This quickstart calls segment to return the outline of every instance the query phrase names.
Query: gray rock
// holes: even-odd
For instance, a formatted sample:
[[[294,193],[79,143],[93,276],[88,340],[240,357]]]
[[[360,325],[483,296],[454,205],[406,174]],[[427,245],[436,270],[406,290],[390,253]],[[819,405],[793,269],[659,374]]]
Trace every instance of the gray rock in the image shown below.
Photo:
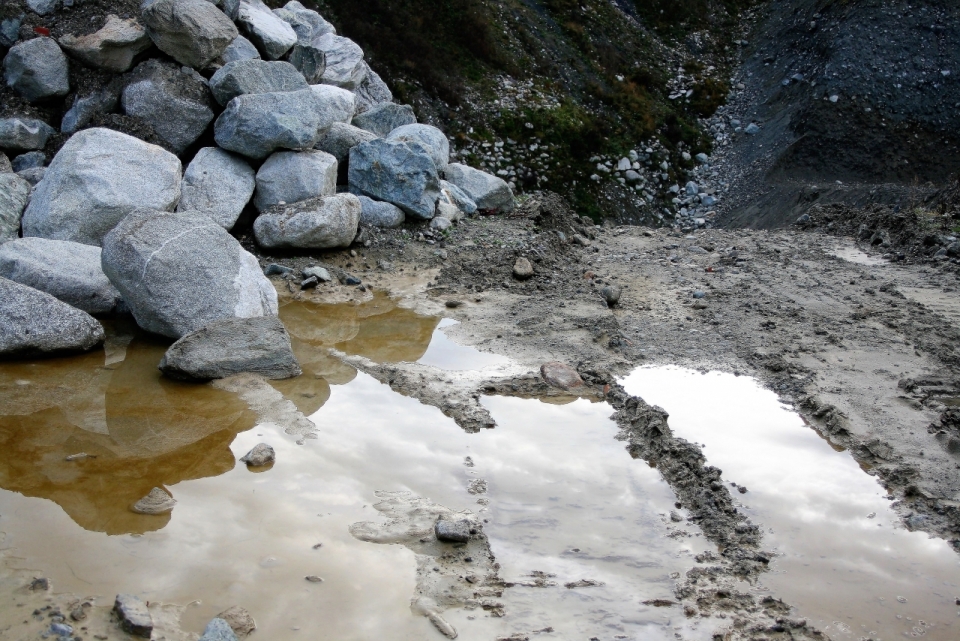
[[[441,197],[437,204],[437,209],[435,219],[439,218],[444,218],[450,221],[450,223],[456,223],[463,219],[464,213],[454,204],[447,202],[445,198]]]
[[[477,209],[476,203],[459,187],[445,180],[440,180],[441,200],[457,206],[465,215],[472,215],[476,213]]]
[[[315,278],[319,282],[331,282],[333,279],[328,270],[322,267],[314,266],[302,270],[302,274],[304,278]]]
[[[707,164],[709,161],[709,157],[707,154],[703,153],[698,153],[695,157],[698,163],[703,164]]]
[[[220,59],[223,64],[244,60],[261,59],[260,53],[253,44],[247,38],[238,35],[234,40],[224,51]]]
[[[0,245],[18,237],[21,224],[21,217],[30,198],[31,186],[29,182],[14,173],[0,173]]]
[[[11,47],[19,40],[19,32],[24,16],[20,15],[0,20],[0,46],[7,47]]]
[[[283,8],[274,10],[274,14],[292,26],[301,44],[306,44],[312,42],[318,38],[328,34],[337,34],[334,26],[328,22],[317,12],[309,9],[296,0],[290,0]]]
[[[754,123],[750,123],[744,130],[746,134],[750,135],[754,135],[760,132],[760,127]]]
[[[229,62],[214,74],[209,81],[210,89],[215,99],[222,105],[226,105],[234,98],[240,95],[298,91],[310,88],[302,74],[290,63],[282,61],[266,61],[258,59]]]
[[[533,266],[527,258],[523,257],[518,257],[513,267],[513,275],[519,280],[526,280],[530,278],[535,274]]]
[[[41,120],[23,117],[0,118],[0,148],[15,150],[37,150],[45,147],[49,136],[56,133],[55,129]]]
[[[316,145],[316,149],[327,152],[335,157],[341,165],[347,166],[349,162],[349,155],[351,149],[363,143],[378,139],[375,134],[348,124],[335,122],[331,127],[320,139]]]
[[[54,12],[56,7],[58,0],[26,0],[26,4],[30,10],[39,15],[44,16]]]
[[[39,151],[33,151],[15,157],[12,162],[12,167],[13,171],[18,173],[28,169],[43,167],[46,163],[46,157],[44,153]]]
[[[51,295],[0,277],[0,358],[20,358],[51,355],[89,350],[103,342],[105,334],[102,326],[90,315],[56,299]]]
[[[155,60],[149,60],[137,66],[122,94],[122,105],[127,114],[139,118],[150,125],[161,139],[177,154],[181,154],[201,136],[213,120],[214,114],[210,106],[210,94],[201,77],[183,71],[176,65]]]
[[[249,202],[256,186],[255,173],[248,163],[240,157],[215,147],[208,147],[200,150],[188,166],[183,178],[182,187],[182,195],[176,211],[197,211],[207,215],[227,230],[232,229],[244,208]]]
[[[633,183],[638,183],[641,179],[641,175],[637,172],[631,169],[631,170],[626,171],[624,176],[627,182],[632,184]]]
[[[59,41],[60,46],[80,61],[90,66],[115,73],[127,72],[133,65],[135,57],[148,49],[153,44],[144,27],[134,18],[122,19],[112,14],[107,17],[106,25],[95,33],[77,37],[71,34],[61,37]]]
[[[515,204],[514,196],[507,183],[500,178],[458,163],[450,163],[444,172],[446,180],[463,190],[470,199],[474,201],[478,209],[503,213],[513,211]]]
[[[213,220],[197,212],[171,213],[140,209],[130,214],[104,238],[102,261],[104,271],[119,291],[141,328],[177,339],[216,320],[235,317],[244,318],[277,315],[277,293],[263,274],[256,259],[241,247],[240,243]]]
[[[310,45],[323,52],[325,59],[325,69],[320,82],[351,90],[357,89],[365,79],[368,68],[364,60],[364,51],[354,42],[347,38],[329,33],[311,41]]]
[[[696,196],[699,192],[699,186],[696,182],[690,181],[685,185],[685,191],[688,196]]]
[[[46,167],[34,167],[18,171],[17,175],[27,181],[31,186],[35,186],[42,180],[46,173],[47,169]]]
[[[302,372],[292,351],[290,338],[280,319],[275,316],[254,318],[230,318],[219,320],[181,338],[168,349],[159,365],[159,369],[169,377],[182,380],[204,380],[219,379],[245,372],[257,374],[269,379],[284,379],[299,376]]]
[[[144,3],[141,13],[148,34],[158,48],[181,64],[199,69],[206,67],[220,56],[239,34],[236,25],[212,3],[205,0],[153,0],[149,3]]]
[[[431,229],[435,229],[441,231],[446,230],[453,226],[453,222],[451,219],[441,216],[437,216],[432,219],[429,226]]]
[[[177,501],[165,491],[155,486],[149,493],[134,504],[130,509],[135,513],[147,515],[158,515],[170,512],[175,506]]]
[[[64,96],[70,92],[69,77],[69,67],[67,59],[55,41],[47,37],[38,37],[15,45],[9,51],[3,62],[5,80],[7,85],[30,102],[37,102],[48,98]]]
[[[336,194],[337,174],[337,161],[331,154],[317,150],[308,150],[300,152],[284,151],[275,153],[268,158],[256,174],[256,192],[253,205],[261,212],[280,204],[291,204],[322,196],[332,196]]]
[[[61,149],[51,163],[44,179],[36,188],[23,217],[23,236],[35,236],[100,245],[105,234],[129,213],[140,206],[167,211],[173,210],[181,195],[181,163],[177,157],[161,148],[113,130],[94,128],[76,133]]]
[[[454,543],[465,543],[470,540],[471,532],[470,534],[471,526],[470,521],[466,519],[440,519],[435,524],[435,535],[439,541]]]
[[[385,137],[397,128],[406,125],[415,124],[417,121],[412,108],[407,105],[398,105],[394,103],[384,103],[354,117],[353,124],[358,127],[372,132],[380,137]]]
[[[250,40],[254,43],[266,60],[277,60],[289,51],[298,41],[297,35],[292,26],[277,16],[260,0],[240,0],[235,19],[237,23]]]
[[[143,601],[134,595],[124,594],[118,594],[115,601],[114,609],[119,619],[121,628],[126,632],[131,635],[149,639],[152,633],[153,627],[152,617]]]
[[[390,203],[376,201],[366,196],[361,195],[359,198],[362,208],[360,221],[362,225],[391,229],[400,227],[405,222],[405,215],[401,209]]]
[[[349,91],[330,85],[312,85],[311,88],[321,104],[329,111],[332,122],[350,124],[357,110],[357,102],[356,95]]]
[[[221,618],[215,618],[209,622],[199,640],[200,641],[238,641],[237,636],[229,624]]]
[[[217,615],[217,618],[222,619],[228,623],[231,628],[238,637],[244,637],[252,633],[256,628],[256,624],[253,618],[247,610],[239,606],[232,606]]]
[[[435,163],[438,172],[442,172],[449,162],[449,142],[445,134],[437,128],[430,125],[420,124],[402,125],[394,129],[386,136],[386,140],[393,141],[418,143],[426,149]]]
[[[118,107],[122,86],[120,77],[116,79],[97,91],[83,96],[77,95],[70,109],[64,114],[61,124],[61,132],[72,134],[89,124],[96,115],[113,112]]]
[[[318,47],[312,44],[302,44],[298,42],[292,49],[288,57],[289,62],[301,73],[308,83],[313,84],[318,83],[321,81],[326,70],[326,53]]]
[[[9,158],[4,153],[0,152],[0,173],[9,173],[13,171]]]
[[[439,179],[433,159],[423,147],[415,143],[393,142],[377,139],[360,145],[350,151],[348,180],[351,192],[396,205],[409,215],[421,219],[433,219],[440,194]]]
[[[314,147],[323,132],[330,128],[331,123],[323,119],[327,116],[319,107],[313,91],[307,90],[291,92],[241,95],[233,99],[215,123],[215,138],[219,147],[261,160],[277,149],[308,149]]]
[[[364,80],[356,90],[357,100],[357,113],[363,113],[381,104],[393,102],[393,95],[389,88],[379,75],[368,66],[366,76]]]
[[[276,458],[274,449],[269,445],[264,443],[260,443],[239,460],[245,463],[250,467],[260,467],[274,463]]]
[[[259,216],[254,223],[254,232],[258,243],[268,249],[289,248],[325,249],[350,246],[356,236],[362,209],[359,199],[351,194],[339,194],[334,196],[321,197],[289,205],[278,206]]]
[[[575,369],[563,363],[554,361],[543,364],[540,369],[542,377],[547,384],[562,390],[568,391],[584,387],[585,383]]]
[[[620,287],[615,285],[607,285],[600,290],[600,294],[609,307],[615,306],[619,301],[623,292]]]
[[[78,243],[37,238],[18,238],[0,246],[0,276],[51,295],[72,306],[91,314],[104,314],[114,312],[121,300],[120,292],[111,284],[101,268],[101,248]]]

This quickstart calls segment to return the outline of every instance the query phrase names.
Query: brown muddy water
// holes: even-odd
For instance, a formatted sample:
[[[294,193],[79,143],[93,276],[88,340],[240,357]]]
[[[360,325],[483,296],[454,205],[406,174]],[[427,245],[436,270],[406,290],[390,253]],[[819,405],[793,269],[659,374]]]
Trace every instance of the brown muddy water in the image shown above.
[[[759,590],[771,592],[797,608],[800,615],[835,639],[890,639],[921,636],[944,641],[960,639],[960,560],[945,541],[907,530],[892,509],[885,491],[875,479],[864,472],[848,453],[835,449],[772,393],[748,378],[714,372],[703,374],[679,368],[640,368],[622,381],[627,391],[670,412],[669,424],[678,436],[705,446],[704,453],[709,463],[723,469],[723,480],[748,487],[745,495],[736,493],[752,521],[763,525],[765,548],[777,551],[770,573],[761,576]]]
[[[618,440],[608,405],[580,400],[560,406],[534,400],[491,397],[483,400],[499,426],[469,435],[438,410],[398,394],[326,353],[330,348],[384,362],[417,361],[449,371],[497,367],[510,361],[452,343],[438,328],[452,322],[418,315],[381,295],[369,303],[339,305],[287,304],[281,311],[305,374],[273,385],[317,426],[316,439],[297,440],[276,424],[262,423],[239,397],[209,385],[190,385],[164,380],[156,369],[166,345],[121,323],[111,324],[105,350],[72,358],[0,365],[0,518],[4,565],[50,578],[54,591],[94,598],[108,606],[117,592],[134,593],[147,601],[186,604],[182,627],[196,633],[215,615],[233,604],[249,609],[259,624],[255,637],[269,639],[443,639],[430,622],[410,607],[417,584],[418,559],[407,546],[364,542],[350,534],[353,524],[385,520],[374,507],[378,492],[404,492],[481,518],[502,579],[512,584],[498,600],[504,615],[469,604],[442,613],[463,639],[487,639],[553,628],[547,639],[635,639],[710,638],[709,622],[688,621],[678,609],[642,605],[644,600],[671,599],[674,581],[706,546],[695,528],[669,522],[674,495],[655,470],[630,458]],[[164,516],[135,515],[129,507],[156,485],[168,489],[178,504]],[[269,469],[254,473],[236,460],[260,441],[275,447],[278,461]],[[597,585],[567,588],[564,584],[584,580]]]

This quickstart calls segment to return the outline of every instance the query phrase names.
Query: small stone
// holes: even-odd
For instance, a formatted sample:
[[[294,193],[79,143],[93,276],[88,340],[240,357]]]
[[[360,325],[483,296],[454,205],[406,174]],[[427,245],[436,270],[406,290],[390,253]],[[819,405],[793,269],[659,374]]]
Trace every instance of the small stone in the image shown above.
[[[26,170],[44,167],[46,163],[46,155],[39,151],[33,151],[15,157],[12,162],[12,167],[13,171],[18,173]]]
[[[615,285],[607,285],[601,289],[600,293],[606,303],[611,307],[615,306],[619,301],[621,297],[622,291],[620,287]]]
[[[256,625],[255,621],[249,612],[245,609],[239,606],[233,606],[217,615],[217,618],[226,621],[238,637],[244,637],[256,630]]]
[[[0,118],[0,148],[19,151],[38,150],[46,146],[49,136],[57,131],[44,122],[36,119],[22,117]]]
[[[248,465],[248,467],[262,467],[274,463],[276,457],[274,449],[269,445],[264,443],[260,443],[244,456],[240,460]]]
[[[132,506],[132,511],[139,514],[152,515],[157,515],[169,512],[175,507],[177,501],[162,489],[156,487],[151,490],[149,494],[140,500]]]
[[[568,391],[585,387],[585,383],[575,369],[561,362],[548,362],[541,366],[541,375],[545,382],[552,386],[563,390]]]
[[[303,270],[303,276],[306,278],[314,277],[320,282],[332,282],[332,277],[327,269],[317,266],[309,267]]]
[[[469,541],[471,528],[470,521],[466,519],[451,520],[441,519],[436,522],[434,529],[436,536],[439,541],[455,543],[465,543]]]
[[[131,635],[149,639],[153,630],[152,618],[144,602],[136,596],[127,594],[121,594],[116,597],[114,609],[119,619],[121,628],[126,632]]]
[[[48,578],[44,577],[38,577],[34,578],[28,587],[29,590],[34,591],[49,591],[51,586]]]
[[[237,636],[228,622],[220,618],[214,618],[207,625],[199,641],[237,641]]]
[[[54,97],[64,96],[70,92],[69,77],[69,65],[67,59],[55,41],[48,37],[38,37],[18,44],[10,49],[3,61],[4,77],[7,85],[28,101],[35,102]]]
[[[750,123],[744,130],[746,134],[751,135],[755,135],[760,132],[760,127],[754,123]]]
[[[693,293],[693,298],[697,299],[701,299],[705,297],[706,296],[705,292],[698,290]]]
[[[311,289],[316,288],[319,284],[319,280],[316,276],[311,276],[301,281],[301,285],[300,283],[301,290]]]
[[[525,257],[518,257],[513,267],[513,276],[519,280],[526,280],[534,276],[534,269],[529,260]]]
[[[273,276],[275,275],[284,276],[293,272],[293,269],[279,264],[272,263],[267,265],[264,269],[264,274],[267,276]]]
[[[135,57],[149,48],[153,43],[144,28],[135,18],[122,19],[112,14],[107,16],[106,25],[97,32],[79,37],[69,34],[59,39],[60,45],[72,55],[91,66],[115,73],[122,73],[131,69]]]
[[[324,579],[318,576],[314,575],[310,575],[305,577],[305,580],[312,583],[321,583],[325,580]]]
[[[460,307],[464,305],[463,301],[455,300],[448,300],[445,302],[445,306],[450,309],[455,309]]]
[[[57,636],[64,637],[68,637],[73,634],[73,629],[70,625],[62,623],[55,623],[57,622],[51,624],[50,629],[51,633]]]

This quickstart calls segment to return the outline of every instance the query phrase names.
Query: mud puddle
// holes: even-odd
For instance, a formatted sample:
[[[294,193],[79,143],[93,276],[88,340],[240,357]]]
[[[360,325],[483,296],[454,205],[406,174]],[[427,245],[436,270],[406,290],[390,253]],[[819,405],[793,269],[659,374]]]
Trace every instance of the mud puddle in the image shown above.
[[[273,386],[316,426],[315,438],[299,442],[275,423],[264,423],[235,395],[209,385],[188,385],[164,380],[155,368],[167,346],[123,324],[111,324],[106,350],[74,358],[0,365],[0,517],[4,566],[50,579],[54,592],[76,594],[108,607],[116,593],[135,593],[146,601],[184,604],[183,629],[197,634],[214,615],[235,604],[247,608],[258,621],[258,637],[274,639],[443,639],[435,624],[410,604],[430,601],[462,638],[488,640],[515,634],[560,639],[599,638],[710,638],[709,622],[688,622],[677,606],[657,607],[642,601],[671,600],[674,582],[703,544],[695,528],[669,521],[674,495],[655,470],[631,459],[616,440],[609,406],[582,400],[559,406],[528,399],[484,398],[499,427],[468,435],[437,409],[403,396],[329,355],[329,348],[383,362],[416,361],[449,370],[497,367],[504,360],[448,341],[438,328],[449,322],[419,315],[380,295],[361,305],[287,304],[281,311],[306,374]],[[481,522],[490,559],[464,557],[476,547],[431,543],[378,544],[356,533],[388,526],[386,502],[400,499]],[[164,516],[137,515],[128,508],[153,487],[164,487],[178,503]],[[275,447],[278,462],[266,470],[250,470],[236,460],[261,441]],[[482,581],[473,598],[443,600],[448,593],[475,591],[469,577]],[[0,608],[6,623],[20,623],[11,600]]]
[[[797,608],[797,613],[835,639],[888,639],[919,636],[945,641],[960,638],[960,562],[947,543],[921,532],[908,532],[892,509],[883,488],[846,453],[835,449],[768,391],[749,378],[717,373],[705,374],[669,367],[638,369],[622,382],[627,391],[670,412],[670,426],[679,437],[702,444],[709,463],[723,469],[723,480],[748,488],[746,494],[733,493],[741,499],[746,515],[764,527],[764,548],[778,551],[770,572],[761,577],[759,590],[771,592]]]
[[[854,245],[843,244],[836,246],[828,251],[829,254],[848,262],[866,266],[882,266],[891,264],[887,260],[879,256],[871,255],[863,251]]]

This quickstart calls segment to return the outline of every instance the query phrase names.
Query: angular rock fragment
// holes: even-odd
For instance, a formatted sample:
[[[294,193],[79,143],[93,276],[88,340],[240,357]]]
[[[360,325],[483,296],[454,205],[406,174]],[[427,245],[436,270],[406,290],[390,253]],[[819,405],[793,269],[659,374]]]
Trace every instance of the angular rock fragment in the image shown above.
[[[120,292],[140,327],[149,331],[178,339],[214,321],[231,317],[244,318],[277,315],[277,292],[263,274],[256,259],[216,222],[199,212],[170,213],[141,209],[130,214],[104,238],[102,261],[104,271]]]
[[[585,384],[577,371],[571,367],[561,362],[548,362],[541,366],[541,375],[545,382],[552,386],[565,391],[568,391],[585,387]]]
[[[416,143],[390,142],[380,139],[376,139],[353,148],[350,153],[349,182],[351,192],[396,205],[407,214],[416,218],[429,220],[434,217],[439,195],[439,179],[434,161],[423,147]]]
[[[64,96],[70,92],[69,77],[69,65],[67,59],[55,41],[47,37],[38,37],[15,45],[9,51],[3,61],[4,77],[7,85],[30,102],[36,102],[50,98]]]
[[[442,172],[449,162],[450,149],[448,140],[445,134],[435,127],[423,124],[411,124],[400,126],[394,129],[386,136],[386,140],[391,141],[418,143],[427,150],[434,162],[438,172]]]
[[[258,59],[252,59],[227,63],[211,77],[209,82],[211,91],[216,101],[225,106],[234,98],[239,95],[297,91],[310,88],[303,76],[290,62],[278,61],[266,61]]]
[[[292,49],[288,57],[289,63],[295,67],[302,75],[309,84],[320,83],[326,70],[326,54],[319,48],[311,44],[303,44],[298,42]]]
[[[243,95],[231,100],[224,112],[218,117],[215,126],[215,140],[220,147],[252,158],[263,159],[279,148],[296,150],[312,148],[331,124],[319,108],[315,96],[311,90],[307,89],[302,91]]]
[[[333,155],[338,160],[338,183],[342,184],[348,181],[349,158],[351,149],[363,143],[377,139],[376,135],[368,131],[340,122],[334,122],[330,129],[321,136],[315,148]]]
[[[50,164],[44,179],[36,188],[23,217],[23,235],[79,242],[99,246],[105,234],[129,213],[140,206],[170,212],[179,200],[182,165],[177,157],[162,148],[109,129],[93,128],[76,133],[61,149]]]
[[[444,176],[446,180],[460,188],[470,199],[474,201],[478,209],[500,213],[507,213],[513,211],[515,204],[515,198],[508,184],[500,178],[465,165],[451,162],[444,171]]]
[[[327,34],[337,34],[334,26],[328,22],[317,12],[307,8],[301,3],[296,0],[292,0],[283,7],[272,12],[293,27],[300,43],[309,43]]]
[[[244,60],[261,59],[259,52],[253,44],[247,38],[238,35],[234,40],[224,51],[220,58],[220,60],[224,65],[233,62]]]
[[[245,463],[250,467],[261,467],[275,462],[275,450],[269,445],[264,443],[260,443],[239,460]]]
[[[266,248],[301,248],[324,249],[349,246],[356,236],[361,213],[360,199],[350,193],[305,200],[295,204],[278,206],[259,216],[253,225],[257,243]]]
[[[445,180],[440,180],[441,200],[457,206],[465,215],[473,215],[477,210],[477,205],[464,191],[452,183]]]
[[[185,171],[182,184],[182,196],[176,211],[197,211],[207,215],[227,230],[232,229],[243,210],[250,201],[256,185],[255,172],[243,158],[215,147],[208,147],[200,150]]]
[[[209,622],[199,640],[200,641],[237,641],[237,636],[229,624],[224,620],[220,618],[215,618]]]
[[[405,222],[405,215],[401,209],[390,203],[377,201],[365,196],[358,196],[362,207],[360,223],[364,225],[387,229],[392,229],[400,227]]]
[[[356,95],[349,91],[330,85],[319,84],[310,86],[324,110],[329,111],[332,122],[350,124],[356,112],[357,106]]]
[[[277,152],[270,156],[257,173],[256,180],[256,194],[254,198],[254,204],[260,213],[281,203],[291,204],[321,196],[332,196],[336,194],[337,174],[337,160],[331,155],[319,150],[307,150],[302,152],[285,151]]]
[[[368,68],[364,60],[364,53],[361,47],[348,38],[329,33],[311,41],[310,45],[323,53],[325,60],[325,69],[319,82],[332,85],[345,89],[354,90],[365,80]]]
[[[101,248],[72,242],[29,237],[12,240],[0,246],[0,276],[51,295],[68,304],[90,314],[105,314],[114,312],[121,301],[121,295],[105,275],[101,266]]]
[[[408,105],[399,105],[392,103],[383,103],[354,117],[352,124],[362,129],[368,130],[380,137],[386,137],[395,129],[405,125],[416,124],[417,120],[412,108]]]
[[[444,542],[459,543],[465,543],[470,540],[471,532],[471,524],[469,520],[465,519],[459,519],[441,518],[436,523],[434,528],[437,539]]]
[[[159,49],[181,64],[198,69],[205,68],[220,56],[239,34],[233,22],[212,3],[205,0],[153,0],[143,6],[141,14],[148,34]]]
[[[381,104],[393,102],[393,95],[389,88],[379,75],[368,67],[365,79],[355,91],[356,92],[358,105],[357,109],[357,113],[363,113]]]
[[[246,35],[257,47],[267,60],[277,60],[289,51],[297,42],[297,35],[292,26],[277,16],[260,0],[239,0],[236,10],[234,19]]]
[[[121,628],[130,635],[149,639],[153,630],[152,618],[144,602],[137,596],[126,594],[119,594],[116,598],[114,608],[119,620]]]
[[[46,164],[46,157],[44,153],[39,151],[33,151],[18,156],[14,158],[11,164],[13,171],[18,173],[27,170],[42,167]]]
[[[165,491],[155,486],[149,493],[134,504],[131,508],[133,512],[146,515],[158,515],[170,512],[175,506],[177,501]]]
[[[221,619],[227,622],[234,632],[240,638],[245,637],[254,631],[257,627],[255,621],[249,612],[245,609],[239,606],[232,606],[216,616]]]
[[[15,173],[0,173],[0,245],[6,242],[17,238],[21,227],[21,218],[30,198],[31,184]]]
[[[88,314],[62,302],[51,295],[0,277],[0,358],[22,358],[88,351],[103,342],[105,334],[102,325]]]
[[[118,106],[122,88],[120,78],[116,78],[105,86],[96,91],[83,95],[77,95],[74,99],[73,103],[63,117],[61,123],[61,131],[68,134],[72,134],[86,126],[99,114],[112,113]]]
[[[196,331],[181,338],[168,349],[159,365],[159,369],[166,375],[174,379],[203,381],[224,378],[241,373],[254,373],[269,379],[284,379],[299,376],[302,372],[292,351],[290,338],[279,318],[272,316],[253,318],[229,318],[215,321]]]
[[[0,148],[21,151],[43,149],[46,145],[49,136],[56,133],[55,129],[43,121],[25,117],[0,118]]]
[[[87,65],[114,73],[124,73],[132,67],[135,57],[148,49],[152,44],[151,39],[142,25],[135,18],[123,19],[110,13],[107,17],[106,24],[99,31],[79,37],[69,34],[60,38],[59,43],[63,49]]]

